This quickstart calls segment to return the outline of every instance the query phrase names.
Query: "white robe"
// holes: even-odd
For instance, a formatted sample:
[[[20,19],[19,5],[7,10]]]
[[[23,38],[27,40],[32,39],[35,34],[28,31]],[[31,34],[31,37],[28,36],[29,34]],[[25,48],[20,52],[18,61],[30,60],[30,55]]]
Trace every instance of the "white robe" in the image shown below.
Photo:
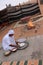
[[[10,37],[8,33],[7,35],[5,35],[2,41],[2,46],[4,50],[13,50],[11,49],[15,48],[8,45],[12,44],[16,45],[16,43],[14,39],[14,36]]]

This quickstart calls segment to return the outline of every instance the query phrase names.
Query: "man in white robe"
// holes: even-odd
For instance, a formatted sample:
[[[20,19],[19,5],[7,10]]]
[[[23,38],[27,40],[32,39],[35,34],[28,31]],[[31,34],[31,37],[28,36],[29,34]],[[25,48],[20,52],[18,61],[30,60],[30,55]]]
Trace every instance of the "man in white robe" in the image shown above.
[[[14,31],[13,30],[9,30],[9,32],[4,36],[2,40],[2,44],[3,50],[7,51],[10,50],[11,51],[16,48],[17,50],[17,45],[14,39]]]

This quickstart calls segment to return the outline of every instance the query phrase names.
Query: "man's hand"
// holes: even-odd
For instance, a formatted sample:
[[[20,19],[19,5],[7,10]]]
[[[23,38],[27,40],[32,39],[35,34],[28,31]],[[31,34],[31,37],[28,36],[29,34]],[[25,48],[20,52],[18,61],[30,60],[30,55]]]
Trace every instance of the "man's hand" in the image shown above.
[[[15,47],[16,47],[17,49],[18,45],[11,44],[8,46]]]
[[[12,44],[8,45],[11,46],[15,46]]]

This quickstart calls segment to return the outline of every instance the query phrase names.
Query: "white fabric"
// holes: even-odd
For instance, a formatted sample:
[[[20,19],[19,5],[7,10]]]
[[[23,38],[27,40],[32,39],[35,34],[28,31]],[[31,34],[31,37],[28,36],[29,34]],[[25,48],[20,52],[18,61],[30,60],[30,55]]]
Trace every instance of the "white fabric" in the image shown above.
[[[16,44],[16,43],[14,39],[14,36],[10,37],[9,34],[10,33],[6,34],[2,40],[2,46],[4,50],[10,50],[14,48],[15,47],[8,46],[11,44],[17,45]],[[8,31],[11,32],[11,31],[12,30]]]
[[[8,34],[14,34],[15,32],[13,30],[9,30]]]

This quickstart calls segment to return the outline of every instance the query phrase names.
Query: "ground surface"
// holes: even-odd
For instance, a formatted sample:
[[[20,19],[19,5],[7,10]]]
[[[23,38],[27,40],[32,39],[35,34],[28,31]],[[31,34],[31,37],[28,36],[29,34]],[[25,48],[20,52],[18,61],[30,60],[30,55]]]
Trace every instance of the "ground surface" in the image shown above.
[[[6,28],[4,31],[0,32],[0,47],[1,45],[1,41],[3,37],[8,31],[9,29],[13,28],[15,32],[15,36],[14,34],[15,38],[15,39],[24,38],[26,38],[29,43],[29,47],[23,50],[19,50],[15,53],[12,53],[10,56],[6,57],[3,55],[3,50],[1,48],[0,53],[0,61],[6,61],[19,60],[17,61],[22,60],[36,59],[43,59],[43,20],[40,21],[36,23],[40,26],[38,28],[36,25],[37,29],[37,33],[35,33],[35,29],[28,30],[25,26],[20,26],[19,28],[18,23],[16,26],[18,26],[18,27],[15,27],[15,24],[16,23],[14,23]]]
[[[27,39],[29,43],[29,45],[26,49],[22,50],[18,50],[17,52],[13,53],[9,56],[5,57],[3,54],[4,51],[2,50],[0,50],[0,62],[3,61],[15,61],[16,60],[17,61],[24,60],[37,59],[43,59],[43,35],[39,35],[39,36],[28,37]]]
[[[14,23],[10,25],[4,30],[0,32],[0,43],[2,40],[3,36],[7,33],[9,29],[13,28],[15,32],[15,36],[14,34],[15,38],[15,39],[22,38],[20,37],[25,37],[37,35],[43,35],[43,20],[42,20],[38,22],[34,22],[38,25],[36,26],[37,30],[37,33],[35,33],[35,29],[27,30],[25,26],[22,26],[17,23]],[[38,27],[39,26],[41,27]]]

